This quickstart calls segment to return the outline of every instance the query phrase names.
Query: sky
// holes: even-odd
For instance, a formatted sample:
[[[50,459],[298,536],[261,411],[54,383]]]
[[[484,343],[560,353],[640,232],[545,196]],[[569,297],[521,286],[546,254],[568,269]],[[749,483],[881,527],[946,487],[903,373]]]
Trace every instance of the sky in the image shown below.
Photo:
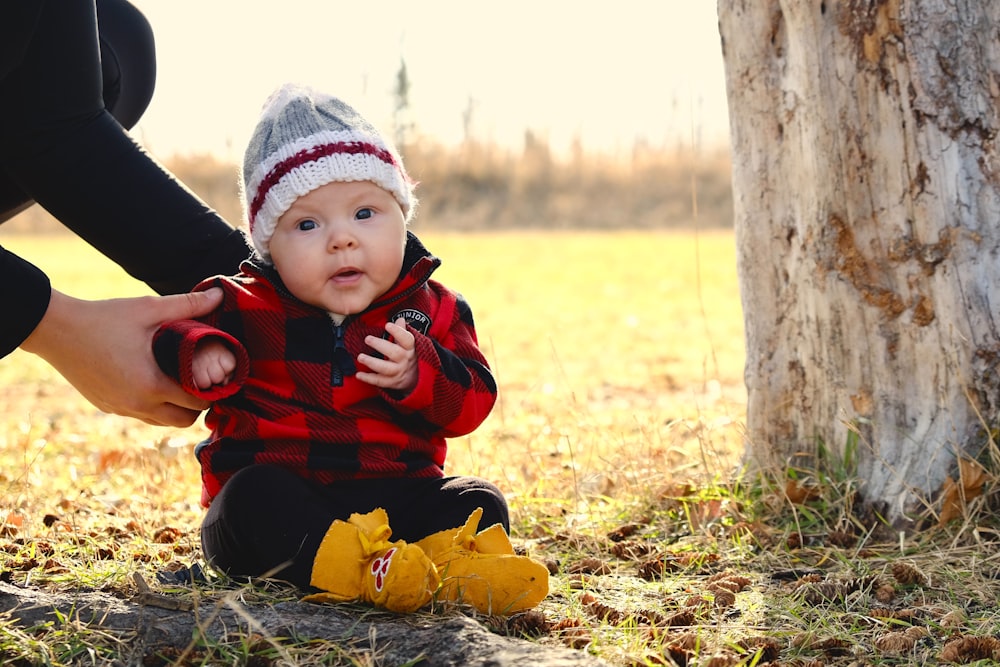
[[[157,45],[158,71],[155,98],[133,133],[156,155],[208,152],[238,161],[269,92],[284,82],[306,83],[343,98],[387,132],[392,130],[396,75],[404,61],[410,81],[410,119],[419,134],[449,145],[461,143],[467,122],[473,138],[515,148],[522,146],[526,129],[545,139],[556,152],[565,151],[578,136],[587,151],[628,152],[638,137],[656,146],[725,147],[728,133],[723,67],[714,0],[619,0],[613,3],[560,0],[507,0],[493,3],[453,0],[287,0],[249,3],[244,0],[132,0],[152,23]]]

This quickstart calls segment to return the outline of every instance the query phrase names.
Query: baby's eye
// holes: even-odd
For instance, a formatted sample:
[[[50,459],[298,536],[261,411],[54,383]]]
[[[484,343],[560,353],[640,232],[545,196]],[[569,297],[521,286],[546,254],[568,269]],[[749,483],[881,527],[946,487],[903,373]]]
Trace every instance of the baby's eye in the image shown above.
[[[306,219],[298,222],[296,228],[302,231],[309,231],[314,229],[317,227],[317,223],[313,220],[309,219]]]
[[[356,213],[356,219],[363,220],[369,219],[373,216],[374,212],[371,208],[360,208]]]

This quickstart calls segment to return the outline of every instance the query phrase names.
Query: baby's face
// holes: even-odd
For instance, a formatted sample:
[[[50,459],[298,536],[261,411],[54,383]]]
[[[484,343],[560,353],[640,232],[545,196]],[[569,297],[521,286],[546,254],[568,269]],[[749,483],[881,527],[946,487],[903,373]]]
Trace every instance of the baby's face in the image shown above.
[[[360,313],[395,284],[401,269],[406,240],[405,218],[399,205],[389,192],[369,181],[329,183],[299,198],[278,220],[269,247],[271,258],[285,285],[300,300],[339,315]]]

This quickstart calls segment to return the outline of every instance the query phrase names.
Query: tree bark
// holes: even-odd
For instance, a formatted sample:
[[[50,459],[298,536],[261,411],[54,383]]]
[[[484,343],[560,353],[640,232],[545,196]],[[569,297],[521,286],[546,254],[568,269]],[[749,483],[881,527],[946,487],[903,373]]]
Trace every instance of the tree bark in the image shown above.
[[[748,459],[774,472],[788,465],[828,466],[856,476],[864,500],[879,507],[897,524],[921,509],[961,458],[981,456],[1000,405],[1000,385],[994,372],[1000,349],[996,311],[1000,297],[1000,163],[996,144],[1000,90],[1000,3],[958,0],[718,0],[731,122],[735,227],[747,343]]]

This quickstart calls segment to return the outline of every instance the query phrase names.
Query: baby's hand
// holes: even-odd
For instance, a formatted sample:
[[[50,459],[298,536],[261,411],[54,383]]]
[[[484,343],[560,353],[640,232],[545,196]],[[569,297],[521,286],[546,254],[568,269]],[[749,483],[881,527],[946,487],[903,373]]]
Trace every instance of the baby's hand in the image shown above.
[[[410,392],[417,385],[418,367],[415,349],[415,337],[406,327],[405,319],[400,318],[393,322],[388,322],[384,327],[390,335],[389,340],[369,335],[364,342],[382,355],[382,359],[363,353],[358,356],[358,361],[369,368],[372,372],[358,372],[356,376],[359,380],[384,389],[393,389],[406,393]]]
[[[236,367],[236,358],[232,351],[222,342],[215,338],[205,338],[197,343],[192,364],[192,372],[195,385],[202,390],[207,390],[214,386],[223,385],[231,381]]]

